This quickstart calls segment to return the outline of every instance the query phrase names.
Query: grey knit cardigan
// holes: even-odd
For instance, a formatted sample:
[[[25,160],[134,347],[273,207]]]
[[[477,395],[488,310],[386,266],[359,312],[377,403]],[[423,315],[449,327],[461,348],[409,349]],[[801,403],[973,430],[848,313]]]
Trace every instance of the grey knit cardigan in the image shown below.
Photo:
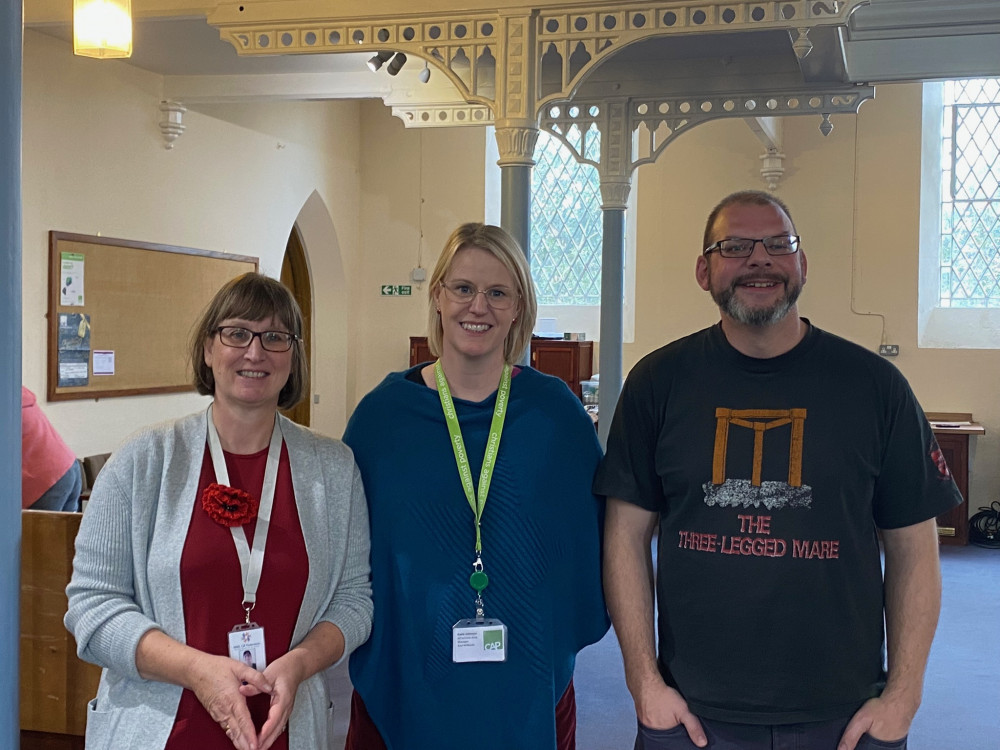
[[[98,477],[78,533],[65,625],[76,637],[79,657],[103,667],[97,696],[89,705],[86,738],[87,748],[163,748],[172,728],[182,689],[176,685],[142,679],[134,661],[137,644],[145,633],[156,628],[184,643],[185,623],[180,581],[180,559],[188,530],[206,446],[207,424],[204,411],[139,431],[114,453]],[[298,514],[310,563],[306,588],[291,641],[294,647],[320,621],[332,622],[343,632],[346,642],[345,657],[368,638],[372,621],[368,514],[360,476],[349,448],[337,440],[320,436],[279,416],[282,433],[287,445]],[[299,685],[289,725],[291,749],[329,747],[332,731],[332,709],[322,672]]]

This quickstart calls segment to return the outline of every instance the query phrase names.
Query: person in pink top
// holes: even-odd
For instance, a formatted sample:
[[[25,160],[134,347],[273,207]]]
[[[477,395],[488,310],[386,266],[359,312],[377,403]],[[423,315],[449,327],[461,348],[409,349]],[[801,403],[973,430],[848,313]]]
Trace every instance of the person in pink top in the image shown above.
[[[22,385],[22,509],[61,511],[78,511],[82,482],[80,466],[73,451],[68,447],[38,405],[36,395]]]

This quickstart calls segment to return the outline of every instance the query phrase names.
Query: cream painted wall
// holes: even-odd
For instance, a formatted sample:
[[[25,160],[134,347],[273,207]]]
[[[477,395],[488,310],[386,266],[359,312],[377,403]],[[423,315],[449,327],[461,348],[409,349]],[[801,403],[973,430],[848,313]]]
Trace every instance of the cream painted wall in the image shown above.
[[[344,279],[356,265],[359,231],[359,103],[288,102],[216,109],[213,117],[190,110],[185,117],[186,130],[172,151],[165,150],[158,126],[162,78],[119,62],[74,58],[68,44],[27,30],[24,45],[23,137],[23,382],[38,394],[45,394],[48,231],[53,229],[260,256],[262,272],[277,276],[290,229],[304,207],[327,214],[327,235],[308,248],[317,304],[313,371],[320,402],[313,410],[313,424],[318,430],[339,436],[347,419],[347,331],[351,289]],[[125,436],[142,425],[201,409],[208,400],[195,395],[183,394],[45,403],[44,410],[78,456],[113,450]]]
[[[405,284],[418,262],[430,273],[448,233],[460,222],[483,219],[486,130],[471,128],[408,130],[378,101],[219,106],[186,115],[187,130],[171,153],[163,149],[156,123],[161,79],[126,65],[73,58],[65,44],[29,31],[25,34],[24,168],[24,381],[31,389],[44,393],[47,230],[56,229],[260,255],[266,272],[276,273],[289,229],[303,208],[312,225],[328,227],[308,248],[317,308],[314,425],[337,436],[355,403],[389,372],[407,366],[409,336],[425,334],[427,285],[415,286],[412,298],[382,298],[380,284]],[[1000,402],[995,393],[1000,351],[919,349],[916,342],[920,86],[899,84],[879,86],[876,100],[864,104],[858,117],[837,116],[830,137],[819,134],[817,117],[785,119],[786,176],[778,191],[789,203],[804,241],[810,276],[799,308],[818,325],[874,350],[884,340],[902,347],[896,362],[928,411],[971,411],[987,428],[987,436],[974,440],[971,511],[997,497],[1000,484]],[[625,346],[625,371],[643,355],[670,340],[715,322],[718,311],[692,278],[705,216],[719,198],[736,189],[759,186],[759,142],[744,123],[716,121],[693,129],[670,146],[655,164],[643,167],[637,206],[636,342]],[[186,413],[204,403],[199,397],[180,395],[47,404],[46,410],[79,455],[111,449],[138,424]]]
[[[357,325],[351,329],[352,347],[358,354],[358,366],[349,384],[358,400],[381,381],[388,372],[404,369],[409,361],[408,337],[425,335],[428,305],[427,284],[413,285],[412,297],[381,297],[381,284],[411,284],[410,272],[419,262],[430,275],[448,236],[460,223],[485,220],[485,128],[459,128],[408,130],[377,100],[362,104],[361,211],[361,264],[357,278]],[[422,212],[423,242],[419,237]]]
[[[788,202],[804,242],[809,274],[799,310],[818,326],[874,350],[884,341],[901,345],[901,354],[895,361],[928,411],[971,411],[987,428],[986,436],[974,439],[970,512],[996,498],[1000,487],[1000,401],[995,393],[1000,351],[919,349],[916,342],[917,251],[921,88],[913,84],[880,85],[876,100],[864,103],[858,116],[834,116],[831,136],[821,136],[818,117],[791,117],[784,120],[786,175],[777,192]],[[694,281],[694,263],[701,246],[704,218],[720,198],[737,189],[763,187],[759,176],[761,144],[743,122],[715,121],[695,128],[670,145],[656,163],[642,168],[637,208],[636,309],[635,342],[624,346],[626,372],[640,357],[668,341],[716,322],[718,309]],[[407,361],[406,336],[423,333],[425,306],[423,293],[409,300],[377,298],[378,283],[403,283],[416,255],[416,241],[419,131],[404,131],[377,102],[364,105],[365,145],[362,159],[364,268],[360,275],[366,288],[358,301],[364,317],[358,331],[358,397],[390,370],[402,368]],[[425,265],[430,266],[449,228],[462,217],[459,206],[468,205],[471,219],[481,195],[478,184],[483,145],[474,129],[423,131]]]
[[[997,498],[1000,487],[1000,403],[996,390],[1000,350],[918,349],[916,335],[921,87],[915,83],[878,86],[876,99],[863,105],[858,117],[835,116],[833,133],[824,139],[818,129],[819,118],[793,117],[784,119],[786,175],[777,192],[790,205],[808,261],[808,279],[799,309],[818,326],[874,350],[883,342],[882,318],[885,322],[885,342],[900,344],[901,354],[895,361],[927,411],[971,412],[988,432],[973,441],[970,513]],[[668,341],[715,322],[719,315],[708,295],[694,283],[693,268],[701,243],[704,218],[719,199],[733,190],[763,187],[758,174],[761,146],[744,123],[718,121],[699,126],[670,145],[656,163],[643,168],[637,213],[638,224],[636,342],[624,347],[626,371],[645,354]]]

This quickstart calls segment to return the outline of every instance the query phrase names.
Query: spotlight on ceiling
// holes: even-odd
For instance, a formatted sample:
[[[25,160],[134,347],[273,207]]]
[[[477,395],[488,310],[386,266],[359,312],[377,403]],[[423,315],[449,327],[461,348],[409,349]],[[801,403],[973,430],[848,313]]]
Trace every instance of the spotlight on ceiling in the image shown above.
[[[378,71],[386,61],[387,61],[392,57],[394,53],[390,51],[379,51],[378,53],[367,61],[367,65],[372,72]]]
[[[395,55],[386,67],[388,74],[394,76],[398,74],[401,69],[405,64],[407,59],[405,53],[400,52],[395,54]]]
[[[431,72],[429,69],[428,63],[425,61],[424,68],[419,72],[418,77],[420,82],[426,84],[430,80]]]

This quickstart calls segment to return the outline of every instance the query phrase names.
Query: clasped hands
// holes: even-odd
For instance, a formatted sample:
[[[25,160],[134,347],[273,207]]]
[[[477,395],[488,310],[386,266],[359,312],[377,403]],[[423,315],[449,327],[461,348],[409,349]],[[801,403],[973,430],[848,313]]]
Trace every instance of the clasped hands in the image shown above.
[[[225,731],[236,750],[267,750],[287,727],[298,686],[301,681],[293,659],[283,656],[273,662],[262,672],[229,657],[204,654],[197,661],[191,687],[196,696],[211,716]],[[268,693],[271,697],[268,716],[259,733],[255,729],[247,703],[247,697]]]

